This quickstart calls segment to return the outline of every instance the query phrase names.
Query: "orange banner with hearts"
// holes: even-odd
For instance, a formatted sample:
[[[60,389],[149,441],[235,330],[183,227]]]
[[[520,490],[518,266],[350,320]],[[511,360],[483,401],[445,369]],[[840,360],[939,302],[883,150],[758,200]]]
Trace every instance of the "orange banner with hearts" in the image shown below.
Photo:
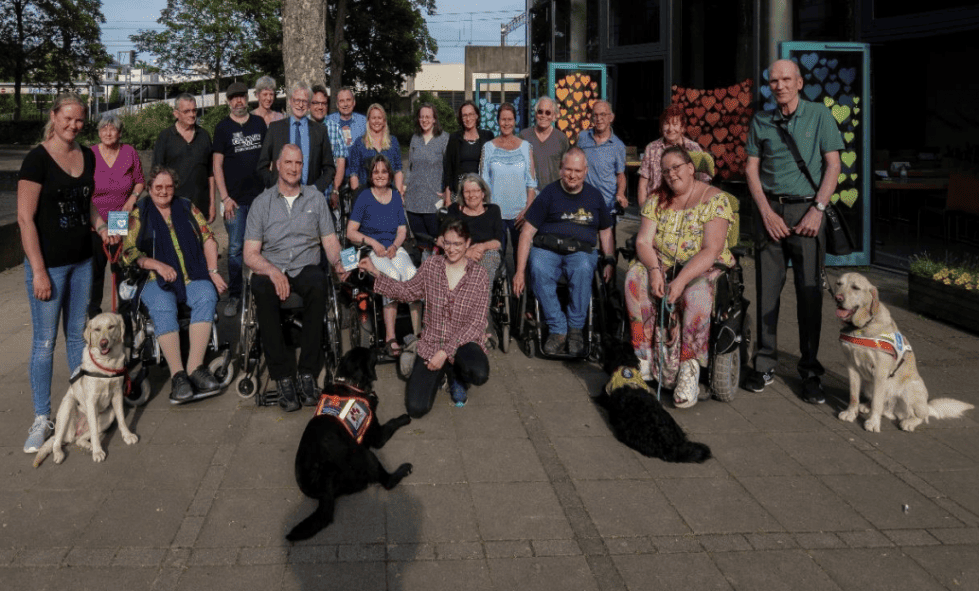
[[[673,86],[672,102],[683,108],[686,118],[686,135],[700,144],[703,149],[714,156],[718,175],[724,180],[743,178],[747,156],[744,148],[753,111],[749,106],[752,101],[752,81],[748,79],[738,84],[714,89],[696,89]]]

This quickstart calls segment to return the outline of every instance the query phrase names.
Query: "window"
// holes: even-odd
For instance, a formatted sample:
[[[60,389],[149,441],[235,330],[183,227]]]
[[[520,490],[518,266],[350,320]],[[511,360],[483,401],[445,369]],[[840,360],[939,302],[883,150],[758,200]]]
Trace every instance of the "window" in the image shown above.
[[[660,26],[661,4],[660,0],[609,0],[609,47],[656,43],[660,42]]]

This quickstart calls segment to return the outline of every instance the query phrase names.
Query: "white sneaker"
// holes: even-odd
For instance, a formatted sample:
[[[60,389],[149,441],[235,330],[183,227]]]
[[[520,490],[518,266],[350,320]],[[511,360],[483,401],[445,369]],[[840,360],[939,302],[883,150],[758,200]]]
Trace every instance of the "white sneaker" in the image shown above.
[[[29,436],[24,445],[24,453],[37,453],[39,449],[50,436],[53,431],[54,425],[49,419],[48,415],[37,415],[29,431]]]
[[[676,408],[689,408],[695,405],[698,401],[699,389],[698,385],[700,370],[699,364],[694,358],[681,362],[679,370],[679,375],[676,387],[674,391],[674,400]]]
[[[639,369],[642,380],[649,382],[654,380],[654,376],[652,374],[651,362],[647,359],[639,359]]]

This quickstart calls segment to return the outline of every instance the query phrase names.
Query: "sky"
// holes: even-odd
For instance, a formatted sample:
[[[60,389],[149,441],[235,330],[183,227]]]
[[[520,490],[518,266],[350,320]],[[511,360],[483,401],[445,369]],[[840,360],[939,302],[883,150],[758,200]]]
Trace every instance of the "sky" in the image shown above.
[[[500,41],[500,27],[524,11],[525,3],[520,0],[437,0],[437,14],[427,17],[430,33],[438,43],[439,49],[436,58],[440,63],[462,63],[464,59],[464,47],[470,42],[474,45],[498,45]],[[118,60],[118,53],[135,49],[128,37],[142,29],[155,29],[161,27],[156,22],[162,9],[166,6],[166,0],[103,0],[103,12],[107,22],[102,25],[102,39],[112,57]],[[507,45],[524,45],[525,27],[520,27],[507,37]],[[137,59],[150,62],[153,56],[142,53]],[[357,16],[352,13],[349,18]]]

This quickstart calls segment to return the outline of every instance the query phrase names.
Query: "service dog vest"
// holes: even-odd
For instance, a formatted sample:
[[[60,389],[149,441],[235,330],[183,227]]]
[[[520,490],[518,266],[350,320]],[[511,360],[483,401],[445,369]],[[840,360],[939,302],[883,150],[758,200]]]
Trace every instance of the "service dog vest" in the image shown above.
[[[321,396],[315,411],[314,416],[326,415],[331,417],[342,425],[357,443],[361,444],[366,433],[373,419],[373,414],[367,399],[359,396],[342,396],[326,393]]]
[[[910,345],[900,332],[889,333],[884,333],[875,338],[857,336],[842,332],[840,334],[840,340],[854,344],[884,351],[894,357],[896,361],[895,367],[889,377],[894,375],[899,367],[904,361],[906,356],[912,349]]]

